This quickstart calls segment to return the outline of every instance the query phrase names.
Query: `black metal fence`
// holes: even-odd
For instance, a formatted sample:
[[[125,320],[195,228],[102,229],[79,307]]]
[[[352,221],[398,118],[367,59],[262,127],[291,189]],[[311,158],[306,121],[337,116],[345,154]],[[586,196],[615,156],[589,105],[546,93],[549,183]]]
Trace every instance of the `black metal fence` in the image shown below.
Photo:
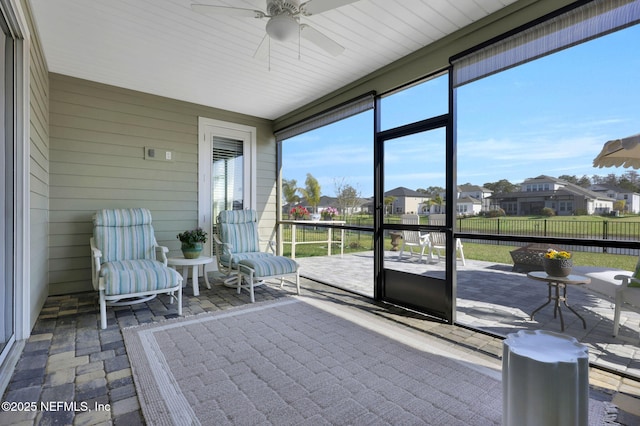
[[[604,221],[558,220],[537,219],[525,221],[505,218],[465,220],[461,218],[458,222],[457,231],[467,233],[477,233],[499,235],[577,238],[603,240],[610,239],[630,241],[640,241],[640,222]]]
[[[599,240],[636,241],[640,243],[640,222],[615,220],[575,220],[571,217],[566,220],[550,219],[534,219],[528,220],[504,218],[457,218],[457,231],[466,234],[481,234],[532,237],[546,237]],[[316,227],[311,221],[308,225],[298,225],[296,239],[301,242],[321,241],[326,239],[326,227]],[[640,250],[625,248],[577,247],[572,246],[572,250],[636,255],[640,254]],[[372,218],[361,216],[347,219],[347,225],[363,227],[374,227]],[[345,231],[345,242],[347,246],[354,238],[358,241],[371,239],[371,235],[366,230],[362,236],[359,231]],[[282,229],[284,242],[291,242],[291,225],[285,224]],[[388,216],[384,218],[386,223],[400,223],[400,217]],[[527,244],[514,241],[504,241],[497,244],[520,246]],[[465,238],[467,242],[489,243],[485,240]],[[340,243],[340,233],[334,233],[334,243]],[[424,224],[427,225],[427,217],[423,217]]]

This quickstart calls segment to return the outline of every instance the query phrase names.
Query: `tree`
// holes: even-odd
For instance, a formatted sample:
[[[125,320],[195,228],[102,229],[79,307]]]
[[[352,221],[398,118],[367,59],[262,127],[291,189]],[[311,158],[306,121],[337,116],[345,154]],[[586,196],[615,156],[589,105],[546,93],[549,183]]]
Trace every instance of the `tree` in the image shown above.
[[[585,175],[583,175],[578,181],[578,185],[584,188],[589,188],[592,184],[592,183],[589,177]]]
[[[613,173],[609,174],[604,178],[604,183],[610,185],[614,186],[618,185],[618,180],[617,176]]]
[[[391,209],[389,209],[393,204],[395,202],[396,198],[395,196],[387,196],[384,198],[385,212],[386,210],[387,214],[391,214],[392,213]]]
[[[629,170],[624,173],[623,172],[623,177],[636,187],[636,188],[640,186],[640,174],[635,170]]]
[[[561,175],[557,177],[559,178],[558,179],[564,180],[570,183],[578,185],[578,178],[574,175]]]
[[[437,205],[438,207],[438,213],[442,213],[442,206],[444,203],[444,199],[443,201],[442,197],[438,194],[434,196],[433,200],[433,204]]]
[[[515,192],[518,186],[513,184],[506,179],[502,179],[498,181],[491,183],[486,183],[482,186],[496,193],[506,193]]]
[[[294,179],[283,179],[282,184],[282,191],[283,201],[287,204],[294,204],[299,202],[300,198],[297,194],[297,181]]]
[[[335,189],[338,207],[343,214],[351,213],[359,205],[361,197],[361,193],[343,178],[339,180],[336,178],[334,182]]]
[[[445,192],[445,188],[437,186],[429,186],[429,187],[425,189],[423,188],[419,188],[415,191],[418,192],[423,193],[429,195],[434,196]]]
[[[297,188],[305,198],[308,204],[313,207],[314,213],[317,213],[317,207],[320,201],[321,195],[321,188],[316,178],[309,173],[308,172],[305,181],[305,188]]]

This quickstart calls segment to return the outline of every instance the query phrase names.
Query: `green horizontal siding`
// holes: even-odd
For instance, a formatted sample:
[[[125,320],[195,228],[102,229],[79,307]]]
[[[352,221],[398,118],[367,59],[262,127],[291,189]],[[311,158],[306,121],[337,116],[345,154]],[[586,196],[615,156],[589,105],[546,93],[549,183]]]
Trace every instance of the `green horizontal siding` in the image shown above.
[[[175,255],[179,253],[180,244],[176,237],[178,233],[197,226],[198,210],[198,116],[257,127],[258,145],[258,210],[267,210],[261,217],[261,227],[268,236],[275,220],[275,172],[275,145],[270,121],[60,75],[50,74],[50,116],[49,257],[50,295],[92,290],[89,241],[92,231],[91,217],[100,208],[146,207],[152,211],[157,241]],[[174,161],[145,160],[144,147],[172,150]]]

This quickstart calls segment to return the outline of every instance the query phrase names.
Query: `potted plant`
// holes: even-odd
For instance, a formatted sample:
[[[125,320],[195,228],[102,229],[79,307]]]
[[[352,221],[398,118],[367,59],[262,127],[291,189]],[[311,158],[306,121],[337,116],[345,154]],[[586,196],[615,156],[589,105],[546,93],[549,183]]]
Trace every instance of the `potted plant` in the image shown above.
[[[321,214],[323,220],[333,220],[339,212],[333,207],[328,207],[323,210]]]
[[[564,251],[559,251],[551,248],[544,254],[543,261],[543,267],[548,276],[563,277],[570,275],[573,266],[570,252]]]
[[[309,217],[309,211],[303,206],[297,205],[290,210],[290,215],[292,215],[295,220],[303,219]]]
[[[190,259],[198,258],[203,248],[203,244],[207,242],[207,233],[203,229],[198,227],[196,229],[185,231],[177,235],[177,238],[182,242],[181,249],[185,258]]]

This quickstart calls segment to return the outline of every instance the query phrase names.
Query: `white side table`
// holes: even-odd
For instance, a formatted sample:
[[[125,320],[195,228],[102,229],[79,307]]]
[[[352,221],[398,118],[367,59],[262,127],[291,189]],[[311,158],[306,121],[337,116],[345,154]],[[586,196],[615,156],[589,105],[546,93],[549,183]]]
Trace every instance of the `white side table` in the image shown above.
[[[503,425],[508,426],[557,425],[580,426],[588,424],[589,389],[588,364],[588,348],[570,336],[543,330],[529,331],[522,330],[516,333],[508,334],[503,344],[502,380],[503,384]]]
[[[198,273],[200,265],[205,265],[213,262],[213,257],[203,256],[193,259],[187,259],[181,256],[182,257],[172,257],[167,259],[168,265],[177,269],[177,265],[183,267],[182,273],[184,286],[187,284],[189,267],[192,267],[192,278],[193,292],[194,296],[199,296]],[[204,266],[203,269],[203,273],[206,285],[209,290],[211,288]]]

